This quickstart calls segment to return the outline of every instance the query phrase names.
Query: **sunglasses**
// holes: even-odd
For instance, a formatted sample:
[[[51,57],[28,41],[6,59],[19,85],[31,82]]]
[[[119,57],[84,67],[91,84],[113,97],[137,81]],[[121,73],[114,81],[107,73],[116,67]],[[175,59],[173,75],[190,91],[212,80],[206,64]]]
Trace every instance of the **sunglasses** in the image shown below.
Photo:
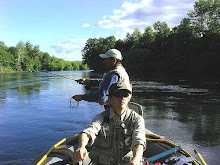
[[[118,93],[113,94],[113,96],[118,97],[127,97],[131,94],[127,93],[122,93],[118,92]]]

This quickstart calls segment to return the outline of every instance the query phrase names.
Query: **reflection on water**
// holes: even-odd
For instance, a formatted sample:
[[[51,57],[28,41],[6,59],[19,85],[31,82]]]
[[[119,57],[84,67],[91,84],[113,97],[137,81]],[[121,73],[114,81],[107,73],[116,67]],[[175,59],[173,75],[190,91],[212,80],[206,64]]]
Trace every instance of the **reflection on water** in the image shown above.
[[[170,81],[162,79],[150,79],[148,80],[138,80],[132,81],[134,93],[133,94],[133,100],[142,104],[145,108],[145,118],[147,127],[151,129],[152,131],[167,137],[173,140],[176,139],[176,142],[182,145],[193,153],[193,148],[197,148],[205,157],[210,164],[216,164],[220,163],[217,156],[214,155],[220,155],[220,116],[219,112],[220,106],[220,80],[210,80],[205,79],[201,80],[184,80],[178,79]]]
[[[22,73],[0,74],[0,143],[1,147],[0,156],[1,164],[27,164],[38,155],[63,138],[74,135],[82,130],[91,120],[97,113],[103,111],[103,107],[95,103],[89,103],[84,101],[80,102],[77,109],[75,101],[70,109],[69,98],[75,94],[82,94],[87,92],[83,86],[69,79],[78,79],[82,77],[101,77],[103,74],[91,74],[87,71],[68,71],[66,72],[51,72],[52,74],[46,72],[36,73]],[[145,76],[149,78],[132,78],[133,90],[133,94],[132,101],[139,103],[144,107],[146,127],[157,134],[167,137],[184,147],[193,155],[193,149],[197,149],[204,157],[208,164],[220,164],[218,157],[220,153],[220,116],[219,112],[220,106],[220,81],[216,79],[206,79],[166,78],[151,77]]]
[[[149,82],[133,81],[134,94],[133,95],[136,100],[139,100],[140,103],[145,106],[147,117],[147,119],[151,118],[156,119],[164,119],[169,118],[169,114],[171,111],[175,113],[174,119],[178,121],[187,125],[188,129],[193,133],[193,140],[200,145],[209,146],[215,146],[220,144],[220,133],[219,129],[220,125],[220,115],[218,111],[220,107],[220,99],[219,88],[214,90],[208,88],[209,84],[204,85],[203,88],[197,88],[193,87],[187,82],[182,82],[177,85],[177,81],[175,85],[166,84],[163,82]],[[219,83],[215,83],[216,87],[220,87]],[[200,84],[204,84],[201,81]]]

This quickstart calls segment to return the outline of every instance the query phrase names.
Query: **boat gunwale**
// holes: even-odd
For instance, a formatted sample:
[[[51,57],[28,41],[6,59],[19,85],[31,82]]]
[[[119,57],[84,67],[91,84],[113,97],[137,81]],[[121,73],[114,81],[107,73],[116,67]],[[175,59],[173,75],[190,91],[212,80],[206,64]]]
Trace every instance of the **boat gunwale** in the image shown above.
[[[78,133],[77,135],[65,138],[61,140],[50,148],[49,150],[45,152],[40,155],[34,160],[29,164],[31,165],[36,161],[39,159],[40,159],[37,164],[38,165],[43,165],[44,163],[47,159],[50,154],[57,151],[61,153],[66,154],[72,159],[72,157],[66,151],[62,152],[61,150],[58,150],[61,145],[64,145],[72,143],[73,140],[77,140],[80,135]],[[177,145],[168,139],[164,137],[158,135],[146,129],[146,132],[148,133],[145,134],[146,138],[146,142],[163,143],[164,143],[170,146],[171,147],[175,147],[179,146]],[[179,151],[182,154],[188,157],[191,157],[195,159],[193,156],[181,147]],[[194,163],[195,165],[199,164],[197,160],[195,160]]]

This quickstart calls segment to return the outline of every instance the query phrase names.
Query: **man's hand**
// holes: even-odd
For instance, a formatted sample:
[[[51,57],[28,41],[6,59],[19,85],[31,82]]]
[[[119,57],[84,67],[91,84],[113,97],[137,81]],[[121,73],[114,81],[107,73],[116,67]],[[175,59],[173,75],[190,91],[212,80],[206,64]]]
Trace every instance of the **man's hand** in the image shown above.
[[[74,81],[78,82],[76,83],[83,84],[89,84],[90,82],[90,78],[82,78]]]
[[[131,162],[130,161],[128,165],[141,165],[141,161],[140,158],[136,158],[138,157],[134,158]]]
[[[91,137],[91,136],[85,133],[82,133],[79,139],[78,146],[79,147],[73,154],[73,158],[74,162],[77,162],[85,160],[85,159],[88,155],[88,154],[87,150],[85,146],[87,145],[89,140]]]
[[[81,147],[77,149],[73,154],[73,158],[74,162],[79,162],[85,160],[85,159],[88,155],[87,149],[85,147]]]
[[[140,165],[141,163],[143,153],[144,149],[144,146],[142,145],[137,145],[133,147],[133,159],[130,163],[129,161],[129,165]]]
[[[76,101],[82,101],[83,99],[83,95],[75,95],[71,97]]]

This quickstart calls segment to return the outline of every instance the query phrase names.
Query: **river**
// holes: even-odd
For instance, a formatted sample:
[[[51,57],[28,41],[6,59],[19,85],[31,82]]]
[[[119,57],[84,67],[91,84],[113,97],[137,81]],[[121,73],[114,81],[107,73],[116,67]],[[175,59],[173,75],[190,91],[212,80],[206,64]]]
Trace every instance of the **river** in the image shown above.
[[[98,113],[103,111],[103,107],[95,103],[90,103],[82,100],[77,107],[77,102],[72,101],[72,107],[70,107],[69,98],[75,94],[82,94],[87,92],[83,86],[78,84],[72,80],[84,77],[97,77],[101,76],[92,74],[88,71],[64,71],[62,72],[11,73],[4,73],[0,74],[0,144],[1,148],[0,153],[0,165],[11,164],[27,164],[41,153],[62,139],[77,134],[90,123],[91,119]],[[220,164],[220,112],[220,79],[208,78],[188,78],[176,77],[174,78],[162,76],[144,76],[144,78],[131,77],[133,88],[133,92],[132,101],[139,103],[144,107],[144,111],[146,127],[153,132],[166,137],[178,144],[195,156],[193,150],[197,149],[209,165],[215,165]]]

